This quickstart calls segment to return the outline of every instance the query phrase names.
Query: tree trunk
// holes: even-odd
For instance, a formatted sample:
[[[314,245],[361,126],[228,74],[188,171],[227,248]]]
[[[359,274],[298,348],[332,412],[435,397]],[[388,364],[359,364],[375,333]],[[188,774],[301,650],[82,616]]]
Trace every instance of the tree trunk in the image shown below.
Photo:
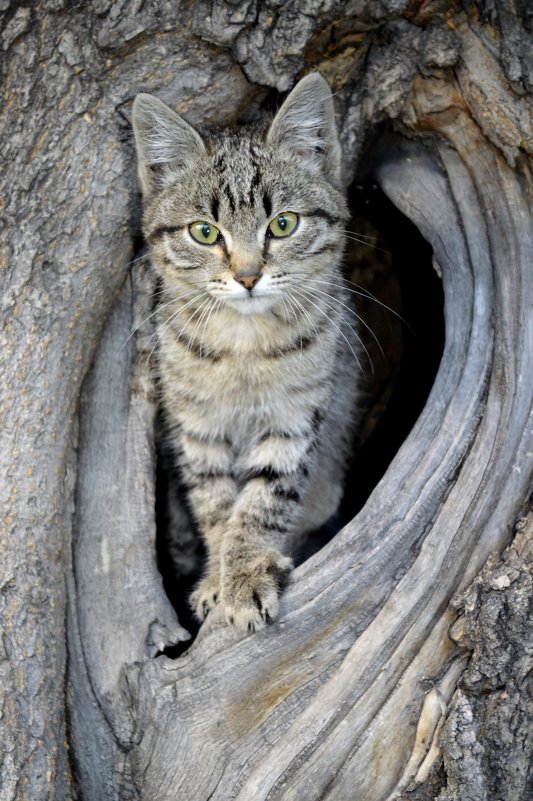
[[[64,0],[46,0],[27,6],[2,4],[3,91],[2,260],[2,498],[0,798],[105,801],[225,800],[385,801],[395,799],[523,801],[530,792],[532,701],[527,685],[533,650],[527,612],[532,595],[533,328],[532,115],[531,15],[524,0],[483,2],[265,2],[128,3],[100,0],[75,8]],[[445,346],[437,377],[417,422],[363,508],[333,540],[296,570],[284,598],[279,622],[252,637],[241,637],[212,615],[187,653],[174,660],[162,652],[187,637],[163,590],[155,559],[154,470],[154,393],[149,370],[151,330],[140,323],[151,314],[151,275],[137,253],[139,227],[129,115],[134,94],[142,90],[159,95],[195,124],[227,124],[255,116],[309,69],[319,69],[335,90],[348,184],[354,179],[374,182],[429,242],[444,287]]]

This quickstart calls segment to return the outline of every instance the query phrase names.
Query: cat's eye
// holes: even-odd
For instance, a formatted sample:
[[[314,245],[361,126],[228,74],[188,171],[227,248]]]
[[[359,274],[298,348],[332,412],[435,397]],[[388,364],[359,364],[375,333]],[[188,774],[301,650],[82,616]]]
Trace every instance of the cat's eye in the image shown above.
[[[222,236],[218,228],[211,224],[205,221],[198,221],[189,225],[189,231],[194,240],[202,244],[210,245],[214,244],[222,238]]]
[[[284,237],[288,236],[294,232],[298,224],[299,220],[298,215],[290,211],[286,211],[276,216],[268,225],[268,233],[274,237]]]

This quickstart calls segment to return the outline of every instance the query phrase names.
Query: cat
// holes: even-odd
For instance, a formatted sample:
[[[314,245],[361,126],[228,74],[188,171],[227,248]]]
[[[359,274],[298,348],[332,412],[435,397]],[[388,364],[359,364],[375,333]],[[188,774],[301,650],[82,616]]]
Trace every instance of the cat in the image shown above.
[[[342,179],[342,158],[330,88],[319,73],[310,73],[294,87],[269,125],[201,134],[159,99],[144,93],[135,97],[133,123],[143,204],[143,231],[161,287],[158,310],[158,364],[162,406],[190,506],[207,549],[207,569],[189,600],[200,621],[219,603],[227,622],[252,633],[275,619],[279,611],[279,596],[293,565],[290,554],[301,537],[330,518],[338,508],[354,424],[354,402],[358,386],[353,321],[340,269],[348,210]]]

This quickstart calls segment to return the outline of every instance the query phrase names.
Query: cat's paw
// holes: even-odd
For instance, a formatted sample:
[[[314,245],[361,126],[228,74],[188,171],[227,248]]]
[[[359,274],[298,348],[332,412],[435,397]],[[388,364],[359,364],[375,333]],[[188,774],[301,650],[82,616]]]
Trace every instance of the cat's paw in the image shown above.
[[[237,563],[227,565],[223,573],[221,601],[226,622],[233,625],[240,630],[252,633],[258,630],[277,617],[279,609],[279,595],[293,566],[292,560],[272,548],[255,552],[247,558],[241,557]]]
[[[218,604],[220,597],[220,576],[218,572],[209,573],[197,583],[195,590],[191,594],[189,600],[189,604],[192,609],[199,620],[202,621],[206,618],[208,613]]]

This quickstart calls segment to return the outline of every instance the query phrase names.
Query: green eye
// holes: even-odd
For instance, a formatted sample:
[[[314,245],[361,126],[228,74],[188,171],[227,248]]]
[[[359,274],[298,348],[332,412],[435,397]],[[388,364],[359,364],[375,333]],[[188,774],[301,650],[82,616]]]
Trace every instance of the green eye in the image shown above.
[[[293,233],[297,226],[299,220],[298,215],[290,211],[287,211],[280,214],[269,223],[268,231],[272,237],[286,237]]]
[[[213,225],[205,221],[198,221],[189,225],[189,231],[192,237],[199,243],[209,245],[213,244],[220,238],[220,230]]]

